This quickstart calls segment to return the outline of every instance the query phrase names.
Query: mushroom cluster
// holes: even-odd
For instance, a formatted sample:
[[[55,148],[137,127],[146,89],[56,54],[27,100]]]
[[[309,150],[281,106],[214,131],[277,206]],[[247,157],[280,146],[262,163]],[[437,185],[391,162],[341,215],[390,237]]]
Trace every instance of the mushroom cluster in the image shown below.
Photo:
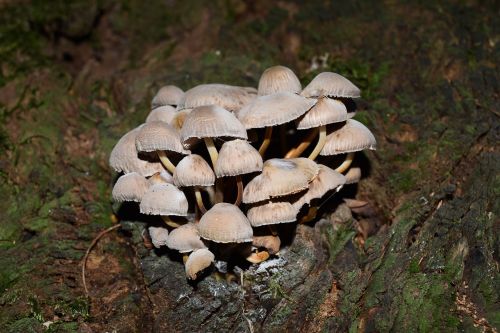
[[[113,189],[113,199],[118,202],[131,201],[139,203],[140,214],[160,216],[163,221],[148,228],[152,243],[158,248],[165,246],[183,255],[187,278],[194,280],[217,260],[224,262],[236,257],[254,264],[259,263],[278,253],[281,245],[280,234],[282,227],[312,221],[321,202],[347,184],[356,183],[361,176],[359,168],[350,168],[355,152],[367,149],[375,149],[376,141],[372,133],[362,124],[352,118],[355,114],[354,99],[360,97],[360,90],[344,76],[330,72],[319,73],[303,90],[299,80],[292,70],[283,66],[274,66],[264,71],[258,83],[258,89],[220,84],[203,84],[185,91],[170,85],[161,88],[152,101],[152,110],[143,124],[125,134],[112,149],[109,163],[114,170],[121,173]],[[334,168],[314,162],[319,155],[330,165],[334,159],[322,157],[338,155],[344,158]]]

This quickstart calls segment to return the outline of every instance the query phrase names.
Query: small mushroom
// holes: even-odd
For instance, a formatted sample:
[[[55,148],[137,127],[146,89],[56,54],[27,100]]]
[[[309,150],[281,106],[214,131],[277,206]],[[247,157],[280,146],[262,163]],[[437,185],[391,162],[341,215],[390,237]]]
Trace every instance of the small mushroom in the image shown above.
[[[362,174],[361,173],[361,169],[358,167],[351,167],[345,175],[346,179],[346,185],[349,184],[353,184],[358,183],[361,178]]]
[[[150,112],[146,119],[146,123],[154,121],[162,121],[168,123],[170,123],[176,113],[176,109],[172,106],[168,105],[163,105],[165,106],[160,106],[156,108],[151,111]]]
[[[201,237],[208,240],[218,243],[243,243],[252,241],[253,231],[250,223],[247,218],[239,208],[229,203],[217,203],[202,216],[198,225],[198,230]]]
[[[261,247],[266,248],[269,254],[276,254],[280,249],[281,242],[279,237],[278,236],[270,235],[267,235],[263,236],[254,236],[253,239],[252,245],[258,248]]]
[[[282,92],[286,92],[298,94],[301,92],[302,88],[300,81],[292,70],[284,66],[274,66],[265,70],[261,76],[259,80],[258,89],[258,96],[270,95]]]
[[[213,105],[218,106],[229,111],[237,111],[256,97],[256,92],[255,88],[234,86],[222,84],[202,84],[187,90],[177,109],[180,110],[190,108],[196,108],[202,106],[206,106]]]
[[[316,98],[324,96],[333,97],[356,98],[360,98],[360,89],[356,87],[353,83],[341,75],[333,72],[321,72],[302,90],[301,95],[305,97],[311,97]]]
[[[199,273],[210,266],[214,262],[215,258],[214,254],[207,249],[199,249],[192,252],[185,263],[185,269],[187,278],[192,280],[196,280]]]
[[[152,226],[148,228],[148,229],[150,237],[153,244],[156,248],[159,248],[166,245],[169,237],[169,234],[167,229],[162,227],[154,227]]]
[[[183,254],[191,252],[200,249],[206,248],[205,244],[201,240],[198,231],[196,227],[193,223],[187,223],[171,231],[166,243],[167,247],[173,250],[176,250]]]
[[[147,192],[143,196],[140,205],[140,211],[142,214],[153,215],[161,215],[167,225],[174,227],[178,227],[179,225],[171,220],[168,216],[187,216],[188,208],[188,202],[183,192],[173,185],[168,183],[163,184],[156,184],[150,187]]]
[[[177,106],[180,102],[184,96],[184,92],[179,88],[175,86],[171,85],[161,87],[154,97],[152,101],[152,109],[167,105],[172,106]]]
[[[161,170],[163,171],[156,173],[149,178],[148,179],[148,187],[149,187],[155,184],[159,184],[168,183],[172,184],[174,183],[172,175],[165,170]]]
[[[147,190],[149,186],[148,180],[142,176],[135,172],[133,172],[121,176],[117,181],[113,188],[112,193],[113,200],[117,202],[132,201],[136,202],[140,202],[144,194]]]

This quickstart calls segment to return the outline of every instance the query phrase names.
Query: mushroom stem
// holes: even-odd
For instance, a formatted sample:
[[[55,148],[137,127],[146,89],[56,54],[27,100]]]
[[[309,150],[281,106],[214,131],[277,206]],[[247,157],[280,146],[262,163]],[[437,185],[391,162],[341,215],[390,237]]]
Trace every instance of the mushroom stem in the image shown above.
[[[214,188],[214,186],[208,186],[204,188],[204,190],[208,195],[210,201],[212,205],[216,203],[216,194]]]
[[[269,253],[266,251],[262,251],[260,252],[255,252],[246,258],[246,260],[254,264],[257,264],[262,262],[268,259],[269,257]]]
[[[213,167],[215,168],[215,165],[217,161],[218,157],[218,152],[215,146],[213,139],[209,137],[205,137],[204,139],[208,152],[209,152]]]
[[[204,205],[200,190],[198,187],[195,187],[194,192],[195,192],[195,196],[197,204],[202,214],[205,214],[207,210],[206,209]]]
[[[318,142],[316,146],[309,156],[308,158],[312,160],[314,160],[319,154],[323,148],[326,142],[326,125],[323,125],[319,127],[319,135]]]
[[[270,143],[273,129],[272,127],[267,127],[266,126],[264,139],[261,145],[258,150],[261,156],[265,156],[264,155]]]
[[[242,199],[243,188],[243,184],[242,179],[240,175],[238,175],[236,176],[237,190],[237,195],[236,200],[234,205],[238,207],[241,203]]]
[[[187,254],[183,254],[183,263],[185,264],[187,262],[189,255]]]
[[[170,173],[173,174],[175,170],[175,167],[171,162],[168,157],[167,158],[166,152],[161,150],[162,151],[157,151],[157,154],[161,162]]]
[[[353,152],[351,152],[347,154],[347,155],[344,162],[337,168],[334,170],[340,173],[342,173],[347,170],[350,166],[353,160],[355,153]]]
[[[303,151],[305,151],[317,135],[317,128],[314,128],[305,139],[304,141],[300,143],[300,145],[295,148],[292,148],[285,156],[285,158],[292,158],[297,157],[301,155]]]
[[[181,225],[177,223],[172,220],[171,219],[169,216],[162,216],[163,221],[169,226],[173,228],[176,228],[180,226]]]

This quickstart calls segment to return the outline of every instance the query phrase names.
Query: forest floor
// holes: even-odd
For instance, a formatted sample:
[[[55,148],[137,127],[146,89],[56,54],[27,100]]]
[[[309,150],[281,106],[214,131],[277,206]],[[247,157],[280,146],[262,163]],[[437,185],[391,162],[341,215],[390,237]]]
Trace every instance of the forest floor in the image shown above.
[[[256,1],[218,0],[205,7],[200,1],[98,1],[64,2],[24,1],[0,1],[0,332],[68,332],[229,331],[366,332],[461,331],[498,332],[500,325],[500,210],[499,93],[500,25],[496,1],[345,1],[338,4],[322,1]],[[108,156],[115,143],[127,131],[145,121],[152,96],[161,85],[174,84],[185,89],[207,81],[255,87],[264,68],[280,63],[294,69],[304,84],[321,71],[335,71],[347,77],[363,90],[356,117],[374,131],[379,149],[359,156],[365,176],[351,194],[368,205],[343,219],[334,201],[318,223],[298,227],[296,243],[283,253],[284,261],[271,273],[249,269],[244,284],[219,282],[209,276],[194,289],[183,277],[182,265],[174,259],[145,249],[140,234],[142,223],[122,221],[124,227],[103,237],[89,257],[86,273],[91,296],[86,298],[81,279],[81,261],[93,237],[123,217],[110,200],[115,173],[108,167]]]

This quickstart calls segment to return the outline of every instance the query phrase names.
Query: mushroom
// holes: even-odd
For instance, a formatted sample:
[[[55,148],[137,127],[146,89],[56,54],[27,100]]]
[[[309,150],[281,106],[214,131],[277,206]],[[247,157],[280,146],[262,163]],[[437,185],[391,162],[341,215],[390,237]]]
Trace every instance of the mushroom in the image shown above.
[[[138,134],[135,141],[137,150],[141,152],[156,152],[160,160],[167,170],[173,173],[175,169],[175,167],[167,156],[166,151],[175,152],[181,154],[189,154],[190,152],[184,149],[181,144],[179,134],[173,127],[166,123],[161,121],[153,121],[143,125]]]
[[[239,243],[252,242],[253,231],[249,221],[237,206],[227,203],[217,203],[202,216],[198,225],[198,230],[201,237],[208,240],[218,243]]]
[[[256,97],[256,88],[232,86],[223,84],[203,84],[187,90],[178,108],[178,110],[189,108],[194,108],[202,106],[215,105],[230,111],[237,111]]]
[[[148,229],[150,237],[153,244],[156,248],[159,248],[166,245],[169,237],[169,234],[167,229],[162,227],[154,227],[152,226],[148,228]]]
[[[171,122],[176,112],[175,108],[173,106],[167,105],[163,105],[165,106],[160,106],[156,108],[151,111],[150,112],[146,119],[146,123],[154,121],[162,121],[167,123]]]
[[[187,278],[192,280],[196,280],[197,276],[200,272],[208,267],[214,262],[215,258],[214,254],[205,248],[206,249],[199,249],[192,252],[185,263],[185,269]]]
[[[320,153],[323,156],[337,155],[338,154],[347,153],[345,161],[335,170],[342,173],[347,170],[352,162],[355,152],[367,149],[376,150],[376,140],[375,138],[368,128],[358,121],[352,119],[348,119],[344,126],[328,135],[324,146]]]
[[[226,137],[243,139],[247,139],[247,134],[244,127],[232,113],[218,106],[212,105],[198,107],[192,110],[185,118],[180,134],[182,143],[187,146],[195,139],[204,139],[206,145],[212,161],[212,165],[215,167],[218,156],[217,150],[214,144],[213,138],[218,137]]]
[[[112,193],[113,200],[117,202],[132,201],[136,202],[140,202],[144,193],[146,192],[149,186],[148,180],[142,176],[135,172],[125,174],[119,177],[113,188]]]
[[[149,178],[148,179],[148,187],[153,185],[155,184],[168,183],[172,184],[174,183],[172,175],[165,170],[161,170],[163,171],[156,173]]]
[[[142,214],[153,215],[161,215],[166,224],[174,228],[179,226],[179,224],[171,220],[169,216],[187,216],[188,208],[188,202],[183,192],[173,185],[168,183],[163,184],[156,184],[150,187],[147,192],[143,195],[140,205],[140,211]]]
[[[292,93],[286,92],[271,94],[273,95],[260,96],[243,108],[238,113],[238,119],[242,122],[246,129],[262,128],[266,128],[264,139],[259,149],[259,153],[263,156],[270,143],[273,126],[280,125],[296,119],[304,114],[314,106],[315,100],[308,99]]]
[[[217,177],[236,176],[237,188],[237,196],[235,204],[238,207],[241,203],[243,188],[243,183],[240,175],[261,171],[263,166],[262,158],[258,151],[254,147],[244,140],[235,139],[224,143],[221,148],[219,154],[215,167],[215,173]]]
[[[354,184],[359,182],[361,178],[362,174],[361,173],[361,169],[358,167],[351,167],[345,175],[346,179],[346,185],[349,184]]]
[[[167,240],[166,244],[169,248],[173,250],[177,250],[179,253],[184,254],[200,249],[206,248],[205,244],[201,240],[198,231],[196,227],[193,223],[187,223],[173,230],[170,234]],[[188,256],[184,256],[184,260],[186,260]]]
[[[177,106],[183,97],[185,93],[181,89],[175,86],[171,85],[161,87],[154,97],[152,101],[152,109],[163,106],[168,105],[173,106]]]
[[[258,248],[261,247],[266,248],[269,254],[276,254],[280,249],[281,242],[279,237],[274,235],[256,236],[254,235],[252,243],[253,246]]]
[[[341,75],[333,72],[322,72],[315,77],[303,90],[300,94],[305,97],[311,97],[316,98],[324,96],[332,97],[353,98],[360,98],[360,89],[357,87],[350,81]]]
[[[161,163],[157,162],[150,162],[141,158],[136,148],[135,141],[138,133],[143,125],[141,125],[125,134],[117,143],[114,147],[110,155],[109,164],[115,171],[127,173],[136,172],[142,176],[147,177],[163,170]]]
[[[292,70],[284,66],[274,66],[265,70],[261,76],[259,80],[258,89],[257,91],[259,96],[269,95],[282,92],[286,92],[298,94],[301,92],[302,88],[300,81]]]
[[[215,175],[214,173],[208,164],[201,156],[194,154],[185,157],[179,162],[174,172],[173,178],[175,186],[184,187],[194,187],[194,190],[197,204],[203,214],[206,213],[206,209],[204,205],[200,191],[200,186],[205,187],[214,185],[215,181]]]

